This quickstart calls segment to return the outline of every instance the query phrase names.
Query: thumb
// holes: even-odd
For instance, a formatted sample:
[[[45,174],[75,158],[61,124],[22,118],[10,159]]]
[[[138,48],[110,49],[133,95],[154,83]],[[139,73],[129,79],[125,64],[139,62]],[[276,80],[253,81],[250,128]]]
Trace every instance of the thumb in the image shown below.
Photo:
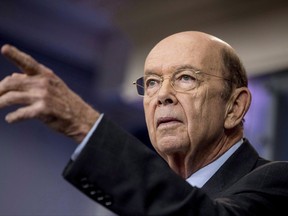
[[[35,75],[40,73],[40,63],[39,63],[33,58],[29,55],[21,51],[12,45],[6,44],[2,46],[1,51],[2,55],[6,57],[8,59],[14,64],[23,72],[29,75]]]

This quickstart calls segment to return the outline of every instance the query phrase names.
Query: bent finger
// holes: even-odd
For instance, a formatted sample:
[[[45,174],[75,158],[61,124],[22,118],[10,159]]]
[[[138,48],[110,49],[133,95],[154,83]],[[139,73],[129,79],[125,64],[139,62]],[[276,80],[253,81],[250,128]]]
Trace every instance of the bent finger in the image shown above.
[[[4,44],[1,49],[1,53],[14,64],[25,73],[29,75],[33,75],[38,74],[41,72],[41,64],[37,62],[34,58],[27,54],[21,51],[15,47],[11,45],[7,44]]]
[[[31,104],[33,105],[24,106],[26,107],[21,107],[14,111],[9,113],[5,116],[5,120],[9,123],[11,123],[18,122],[23,120],[35,118],[37,114],[37,112],[35,112],[35,107],[34,109],[35,104]]]
[[[14,73],[11,75],[7,76],[2,80],[0,82],[0,97],[4,94],[9,91],[21,90],[22,86],[25,84],[24,80],[27,75],[22,73]]]
[[[26,92],[9,91],[11,92],[9,92],[5,94],[0,97],[0,109],[6,107],[13,105],[19,105],[30,104],[34,101],[32,95]]]

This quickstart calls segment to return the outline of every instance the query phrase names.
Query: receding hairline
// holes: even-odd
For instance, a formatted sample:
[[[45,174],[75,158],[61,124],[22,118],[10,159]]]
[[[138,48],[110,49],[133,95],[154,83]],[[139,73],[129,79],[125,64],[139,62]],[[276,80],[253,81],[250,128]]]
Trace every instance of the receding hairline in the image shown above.
[[[222,45],[227,47],[225,48],[229,48],[233,50],[234,50],[230,44],[223,40],[215,36],[204,32],[196,31],[185,31],[181,32],[175,33],[164,38],[155,45],[156,46],[166,41],[172,40],[175,39],[182,37],[186,37],[189,39],[190,37],[191,41],[193,39],[205,40],[209,41],[214,42],[217,44]]]
[[[157,52],[159,47],[166,46],[166,44],[177,43],[180,41],[185,41],[189,43],[190,42],[198,43],[204,46],[213,46],[218,48],[218,49],[220,53],[222,49],[227,49],[237,55],[236,52],[232,46],[223,40],[217,37],[207,33],[198,31],[184,31],[176,33],[175,33],[166,37],[161,40],[156,44],[151,49],[146,57],[146,59],[155,51]]]

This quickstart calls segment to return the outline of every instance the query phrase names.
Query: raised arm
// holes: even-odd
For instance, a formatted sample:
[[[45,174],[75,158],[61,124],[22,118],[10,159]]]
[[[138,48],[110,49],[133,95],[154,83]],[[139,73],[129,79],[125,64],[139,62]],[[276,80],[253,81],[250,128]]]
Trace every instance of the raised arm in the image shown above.
[[[20,107],[6,115],[6,121],[10,123],[35,118],[40,120],[53,129],[73,139],[79,144],[87,134],[99,116],[99,113],[77,95],[50,69],[36,61],[35,59],[13,46],[6,44],[1,49],[1,53],[14,64],[19,68],[20,72],[16,72],[9,75],[0,81],[0,108],[7,107],[13,105],[20,105]]]

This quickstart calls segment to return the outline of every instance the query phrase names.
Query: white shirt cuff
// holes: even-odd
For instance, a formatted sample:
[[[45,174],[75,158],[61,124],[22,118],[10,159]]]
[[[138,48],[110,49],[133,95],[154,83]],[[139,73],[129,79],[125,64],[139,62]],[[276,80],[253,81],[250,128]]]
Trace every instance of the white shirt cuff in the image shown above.
[[[100,123],[102,118],[103,118],[104,114],[101,114],[95,123],[86,136],[83,140],[77,147],[71,157],[71,158],[74,162],[78,156],[81,152],[82,150],[86,145],[88,141],[93,133],[97,128],[99,124]]]

